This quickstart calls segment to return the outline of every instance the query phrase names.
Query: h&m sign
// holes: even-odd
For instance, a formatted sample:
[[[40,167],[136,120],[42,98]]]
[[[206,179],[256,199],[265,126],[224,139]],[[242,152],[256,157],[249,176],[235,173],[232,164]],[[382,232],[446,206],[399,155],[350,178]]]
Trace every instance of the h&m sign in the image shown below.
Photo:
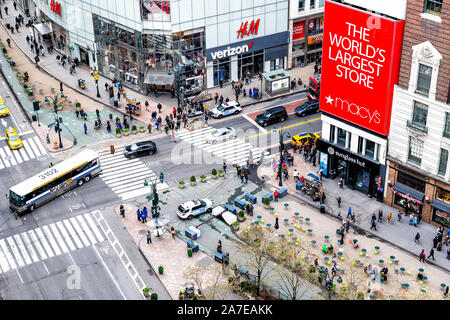
[[[51,11],[57,14],[61,17],[61,4],[58,2],[54,0],[51,0],[50,5]]]

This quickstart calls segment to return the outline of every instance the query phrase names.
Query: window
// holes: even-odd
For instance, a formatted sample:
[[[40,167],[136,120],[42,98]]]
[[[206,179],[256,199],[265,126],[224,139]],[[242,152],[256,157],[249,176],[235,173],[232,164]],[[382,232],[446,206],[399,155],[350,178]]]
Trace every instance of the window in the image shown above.
[[[450,138],[450,113],[445,112],[447,113],[446,114],[444,130],[443,136],[447,138]]]
[[[422,179],[408,174],[401,171],[398,171],[397,181],[418,191],[424,193],[426,184]]]
[[[310,0],[310,9],[314,9],[315,7],[315,0]]]
[[[335,128],[337,128],[333,125],[330,125],[330,134],[329,141],[333,142],[334,144],[335,142]]]
[[[298,10],[299,12],[304,11],[305,7],[305,1],[303,0],[299,0],[298,6]]]
[[[363,139],[362,137],[358,137],[358,148],[357,152],[360,154],[362,154],[363,150]]]
[[[439,175],[445,175],[448,161],[448,150],[444,149],[441,148],[440,158],[438,172]]]
[[[349,148],[350,150],[351,146],[351,140],[352,136],[350,131],[348,134],[348,144],[347,148]]]
[[[415,164],[420,165],[421,163],[422,154],[423,150],[423,141],[413,137],[410,137],[409,141],[408,160],[409,161]]]
[[[365,155],[368,157],[373,159],[375,154],[375,142],[371,141],[367,139],[366,140],[366,148]]]
[[[430,88],[432,71],[432,67],[426,65],[420,64],[419,65],[418,80],[417,85],[416,92],[428,96],[428,95]]]
[[[319,0],[319,7],[324,7],[324,4],[325,0]]]
[[[412,121],[412,125],[421,128],[425,128],[426,126],[427,118],[428,106],[422,103],[415,101],[414,100],[413,116]]]
[[[346,141],[346,130],[344,130],[340,128],[338,128],[337,140],[337,144],[340,146],[341,146],[345,147]]]
[[[428,13],[439,15],[441,14],[441,11],[443,0],[425,0],[425,6],[424,11]]]

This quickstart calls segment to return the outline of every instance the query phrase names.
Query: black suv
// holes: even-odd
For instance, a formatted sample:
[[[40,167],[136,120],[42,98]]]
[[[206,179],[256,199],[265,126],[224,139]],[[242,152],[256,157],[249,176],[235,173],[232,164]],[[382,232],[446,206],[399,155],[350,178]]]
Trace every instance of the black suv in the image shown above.
[[[125,147],[124,150],[124,156],[128,158],[133,158],[141,156],[143,156],[156,153],[157,149],[155,143],[151,141],[142,141]]]
[[[309,100],[303,104],[297,107],[296,106],[295,112],[297,116],[306,116],[306,115],[314,113],[319,112],[319,101],[315,100]]]
[[[283,106],[277,106],[279,107],[275,107],[268,109],[261,114],[257,115],[256,120],[257,123],[264,127],[268,126],[267,125],[285,121],[288,117],[286,110]]]

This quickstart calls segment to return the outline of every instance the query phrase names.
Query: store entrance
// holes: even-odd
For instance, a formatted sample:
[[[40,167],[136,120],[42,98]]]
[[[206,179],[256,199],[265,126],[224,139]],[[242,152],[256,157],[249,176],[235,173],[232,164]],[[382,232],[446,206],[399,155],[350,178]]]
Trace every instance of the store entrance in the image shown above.
[[[85,64],[88,65],[89,65],[89,55],[87,51],[81,48],[79,49],[80,51],[80,62]]]
[[[347,162],[342,160],[338,160],[338,163],[336,171],[336,177],[344,179],[343,180],[343,181],[347,181],[348,171],[348,166]]]
[[[239,73],[238,75],[239,79],[245,78],[248,73],[252,77],[253,77],[263,72],[264,64],[264,53],[262,49],[258,51],[249,53],[242,54],[238,56],[238,69]]]

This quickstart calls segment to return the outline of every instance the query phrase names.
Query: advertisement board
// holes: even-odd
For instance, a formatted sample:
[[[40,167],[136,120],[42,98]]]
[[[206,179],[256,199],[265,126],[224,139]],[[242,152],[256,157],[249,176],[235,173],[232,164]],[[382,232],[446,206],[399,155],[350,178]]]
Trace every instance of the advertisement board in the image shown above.
[[[325,6],[321,83],[320,108],[323,111],[382,135],[389,135],[392,98],[394,86],[398,80],[404,22],[390,19],[331,1],[326,1]]]
[[[301,21],[293,24],[293,40],[296,40],[304,38],[305,32],[305,21]]]
[[[276,91],[284,90],[288,88],[289,88],[289,78],[285,78],[283,79],[282,79],[275,81],[272,82],[272,88],[271,92],[274,93],[278,92]]]

